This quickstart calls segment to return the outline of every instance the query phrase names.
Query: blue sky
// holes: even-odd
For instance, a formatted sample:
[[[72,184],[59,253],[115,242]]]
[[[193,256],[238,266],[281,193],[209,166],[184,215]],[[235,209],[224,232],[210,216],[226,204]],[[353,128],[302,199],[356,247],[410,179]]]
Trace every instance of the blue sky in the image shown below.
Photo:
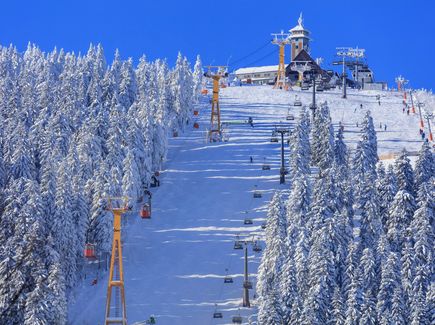
[[[170,0],[163,1],[135,0],[101,0],[13,1],[2,2],[0,14],[0,44],[5,45],[12,43],[23,51],[29,40],[47,51],[56,46],[70,51],[85,52],[91,43],[102,43],[108,60],[112,60],[114,49],[119,48],[122,57],[132,57],[136,60],[144,53],[150,58],[166,57],[172,65],[179,50],[193,61],[196,54],[200,54],[205,64],[225,64],[244,56],[266,44],[271,38],[270,33],[287,30],[295,26],[300,12],[304,13],[304,24],[312,33],[312,57],[324,57],[326,68],[333,58],[336,46],[358,46],[366,49],[368,61],[375,73],[376,79],[393,83],[396,76],[401,74],[411,81],[411,85],[416,88],[435,88],[434,68],[431,61],[435,56],[435,1],[425,0],[402,1],[382,0],[351,1],[337,0],[322,1],[318,0],[305,1],[215,0],[190,1]],[[246,65],[264,57],[257,65],[277,64],[277,55],[269,55],[275,48],[269,44],[254,55],[239,63],[237,67]],[[418,63],[417,58],[424,60]]]

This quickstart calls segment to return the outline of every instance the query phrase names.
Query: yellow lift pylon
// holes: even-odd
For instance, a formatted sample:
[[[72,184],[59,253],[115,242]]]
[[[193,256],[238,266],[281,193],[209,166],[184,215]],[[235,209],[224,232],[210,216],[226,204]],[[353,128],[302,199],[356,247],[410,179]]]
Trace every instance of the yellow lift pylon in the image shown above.
[[[213,80],[213,87],[212,106],[211,113],[210,128],[208,137],[210,142],[214,142],[221,141],[222,139],[221,121],[220,114],[219,96],[220,82],[221,78],[225,78],[228,77],[227,66],[208,66],[208,71],[204,75],[204,76]]]
[[[121,215],[128,211],[128,197],[112,197],[108,199],[108,205],[107,209],[113,212],[114,219],[113,228],[112,255],[111,256],[109,278],[108,284],[106,305],[105,320],[105,325],[116,324],[127,325],[124,280],[122,257],[121,234]],[[115,293],[113,298],[112,293]]]
[[[277,74],[277,78],[275,83],[274,88],[285,89],[289,88],[286,84],[286,78],[285,55],[285,46],[289,44],[290,43],[289,34],[282,31],[280,32],[282,33],[276,33],[270,34],[274,37],[271,43],[279,46],[279,62]]]

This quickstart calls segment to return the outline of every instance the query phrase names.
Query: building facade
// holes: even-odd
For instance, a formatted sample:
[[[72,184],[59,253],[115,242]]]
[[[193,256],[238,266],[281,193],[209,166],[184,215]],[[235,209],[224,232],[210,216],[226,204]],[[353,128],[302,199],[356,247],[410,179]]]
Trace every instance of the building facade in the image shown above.
[[[243,83],[247,84],[268,85],[274,84],[276,77],[277,77],[278,65],[271,66],[263,66],[257,67],[241,68],[235,71],[234,73],[239,80]]]

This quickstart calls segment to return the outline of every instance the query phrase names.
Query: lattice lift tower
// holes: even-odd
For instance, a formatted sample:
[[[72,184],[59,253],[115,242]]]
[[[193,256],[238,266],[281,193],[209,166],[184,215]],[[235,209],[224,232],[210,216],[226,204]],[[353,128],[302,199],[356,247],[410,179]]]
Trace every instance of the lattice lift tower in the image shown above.
[[[122,256],[121,235],[121,215],[128,211],[128,198],[124,197],[112,197],[108,199],[108,205],[107,210],[112,211],[114,216],[113,231],[112,251],[110,265],[109,279],[107,293],[105,320],[105,325],[116,324],[127,325],[126,309],[124,283]],[[114,299],[112,299],[112,293],[114,293]]]
[[[276,82],[274,86],[274,88],[285,89],[286,83],[286,78],[285,55],[285,46],[289,44],[290,44],[289,34],[282,31],[280,32],[282,33],[276,33],[270,34],[274,37],[271,43],[279,46],[279,62]]]
[[[220,116],[219,93],[220,85],[220,79],[228,77],[227,66],[208,66],[208,71],[203,76],[213,79],[213,90],[211,115],[209,135],[208,136],[210,142],[222,141],[221,119]]]

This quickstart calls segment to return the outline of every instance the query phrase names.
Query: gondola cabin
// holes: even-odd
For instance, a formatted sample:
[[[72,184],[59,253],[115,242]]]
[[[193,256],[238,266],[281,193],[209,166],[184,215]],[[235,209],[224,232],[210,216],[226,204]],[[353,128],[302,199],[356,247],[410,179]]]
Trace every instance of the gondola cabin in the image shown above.
[[[95,249],[95,245],[90,243],[86,243],[85,246],[84,250],[84,254],[85,258],[90,259],[94,259],[96,258]]]
[[[140,217],[143,219],[150,219],[151,217],[151,208],[149,204],[144,204],[141,209],[140,212]]]

